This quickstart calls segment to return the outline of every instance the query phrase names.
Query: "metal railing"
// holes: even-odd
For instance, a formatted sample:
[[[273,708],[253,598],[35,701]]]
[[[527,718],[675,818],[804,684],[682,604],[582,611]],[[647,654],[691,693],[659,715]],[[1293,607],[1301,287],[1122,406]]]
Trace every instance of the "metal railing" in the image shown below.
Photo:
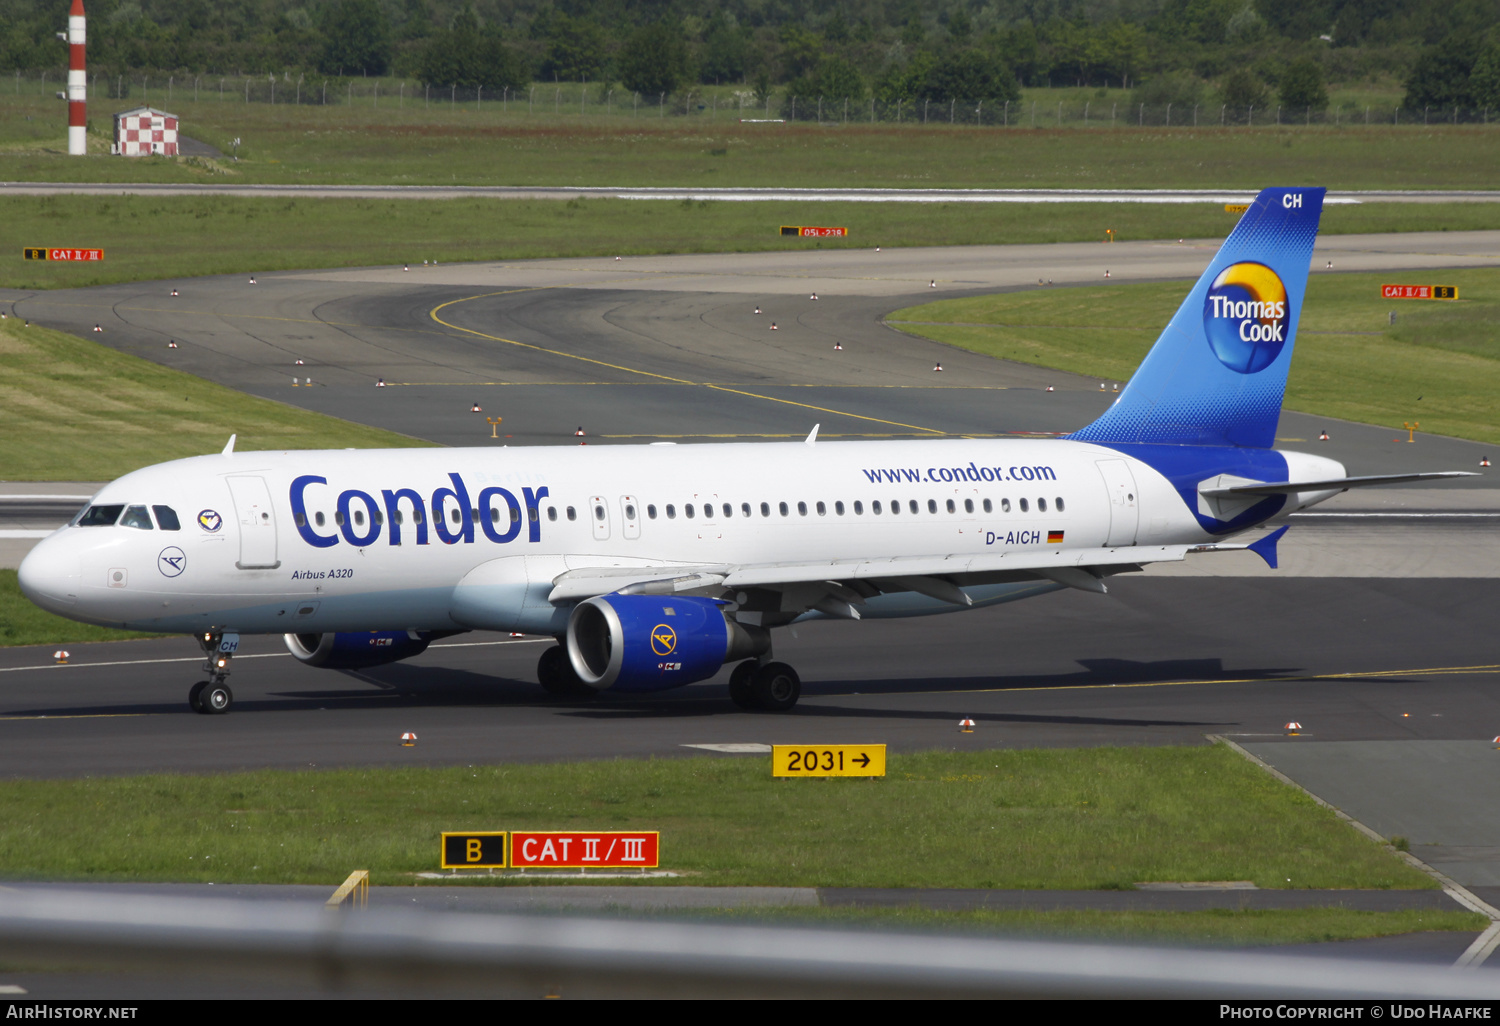
[[[1500,1000],[1500,973],[1229,951],[1201,951],[940,935],[613,918],[442,913],[375,909],[330,917],[319,905],[150,896],[40,888],[0,891],[0,957],[9,962],[122,965],[175,970],[190,964],[194,973],[247,973],[262,981],[319,985],[344,992],[469,993],[522,996],[843,997],[1097,997]]]

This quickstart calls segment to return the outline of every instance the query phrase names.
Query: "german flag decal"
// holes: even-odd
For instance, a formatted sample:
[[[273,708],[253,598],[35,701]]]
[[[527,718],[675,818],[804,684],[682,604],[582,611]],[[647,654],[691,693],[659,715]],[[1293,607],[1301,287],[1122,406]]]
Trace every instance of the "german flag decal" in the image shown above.
[[[1055,544],[1062,543],[1064,539],[1064,531],[1060,530],[1053,530],[1048,532],[1048,536],[1047,540],[1048,544]]]

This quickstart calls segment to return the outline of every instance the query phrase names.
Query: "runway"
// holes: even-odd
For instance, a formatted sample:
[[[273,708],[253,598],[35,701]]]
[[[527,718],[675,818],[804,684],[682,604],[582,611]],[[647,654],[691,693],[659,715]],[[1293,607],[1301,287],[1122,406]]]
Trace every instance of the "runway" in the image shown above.
[[[1471,763],[1500,726],[1492,616],[1500,567],[1500,495],[1483,476],[1434,488],[1351,493],[1293,520],[1275,573],[1244,554],[1207,556],[1113,580],[1107,598],[1068,591],[998,608],[885,624],[812,623],[777,637],[777,655],[800,670],[805,696],[792,715],[744,714],[728,703],[722,678],[662,695],[559,704],[535,686],[534,663],[547,641],[468,634],[439,643],[417,659],[355,674],[314,670],[293,662],[277,638],[247,639],[234,666],[235,712],[223,718],[189,713],[185,690],[200,677],[196,647],[184,639],[73,646],[69,666],[54,666],[51,648],[0,650],[0,777],[642,757],[749,758],[695,746],[883,740],[895,750],[1206,743],[1208,733],[1233,737],[1310,787],[1351,785],[1362,816],[1451,858],[1453,873],[1478,887],[1500,881],[1500,833],[1404,795],[1446,794],[1444,810],[1479,810],[1492,797]],[[1216,243],[1188,242],[641,258],[303,272],[34,293],[0,292],[17,315],[83,335],[99,323],[105,344],[276,400],[451,445],[575,444],[578,427],[589,443],[801,437],[817,422],[825,439],[1068,432],[1092,419],[1113,397],[1098,381],[981,357],[899,333],[882,320],[893,310],[934,297],[1102,282],[1188,279],[1200,273]],[[1354,474],[1475,468],[1489,447],[1440,437],[1397,443],[1389,430],[1286,413],[1277,444],[1336,457]],[[1339,272],[1500,265],[1500,232],[1322,238],[1314,267],[1332,258]],[[1462,759],[1412,759],[1401,798],[1361,781],[1360,762],[1409,745],[1460,746]],[[471,403],[505,419],[496,440]],[[290,387],[296,358],[315,387]],[[417,748],[399,746],[402,731],[420,735]],[[961,717],[977,720],[975,734],[957,732]]]

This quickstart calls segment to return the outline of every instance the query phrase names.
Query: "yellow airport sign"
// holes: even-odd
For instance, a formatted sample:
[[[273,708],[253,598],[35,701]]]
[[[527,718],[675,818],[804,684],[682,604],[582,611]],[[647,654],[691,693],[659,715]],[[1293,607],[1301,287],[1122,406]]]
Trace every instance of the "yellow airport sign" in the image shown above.
[[[472,831],[468,832],[441,832],[441,869],[478,868],[496,869],[507,867],[507,831]]]
[[[882,777],[886,775],[886,744],[836,744],[832,745],[774,745],[772,749],[773,777],[828,777],[841,776],[864,777]]]
[[[1229,213],[1240,214],[1247,212],[1249,208],[1249,204],[1226,204],[1224,207],[1225,212]]]

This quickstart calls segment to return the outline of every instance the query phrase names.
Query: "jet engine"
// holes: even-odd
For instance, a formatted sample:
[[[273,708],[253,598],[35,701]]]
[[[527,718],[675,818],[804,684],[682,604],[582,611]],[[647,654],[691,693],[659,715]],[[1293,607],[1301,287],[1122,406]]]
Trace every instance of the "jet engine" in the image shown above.
[[[609,594],[579,602],[570,616],[566,637],[569,660],[583,683],[598,690],[645,691],[665,690],[712,677],[728,661],[759,655],[769,649],[770,635],[761,627],[739,623],[726,613],[725,602],[697,597]]]
[[[415,656],[425,651],[431,641],[453,632],[411,631],[373,631],[312,634],[285,634],[284,639],[291,654],[301,662],[316,667],[334,669],[356,669],[386,664]]]

